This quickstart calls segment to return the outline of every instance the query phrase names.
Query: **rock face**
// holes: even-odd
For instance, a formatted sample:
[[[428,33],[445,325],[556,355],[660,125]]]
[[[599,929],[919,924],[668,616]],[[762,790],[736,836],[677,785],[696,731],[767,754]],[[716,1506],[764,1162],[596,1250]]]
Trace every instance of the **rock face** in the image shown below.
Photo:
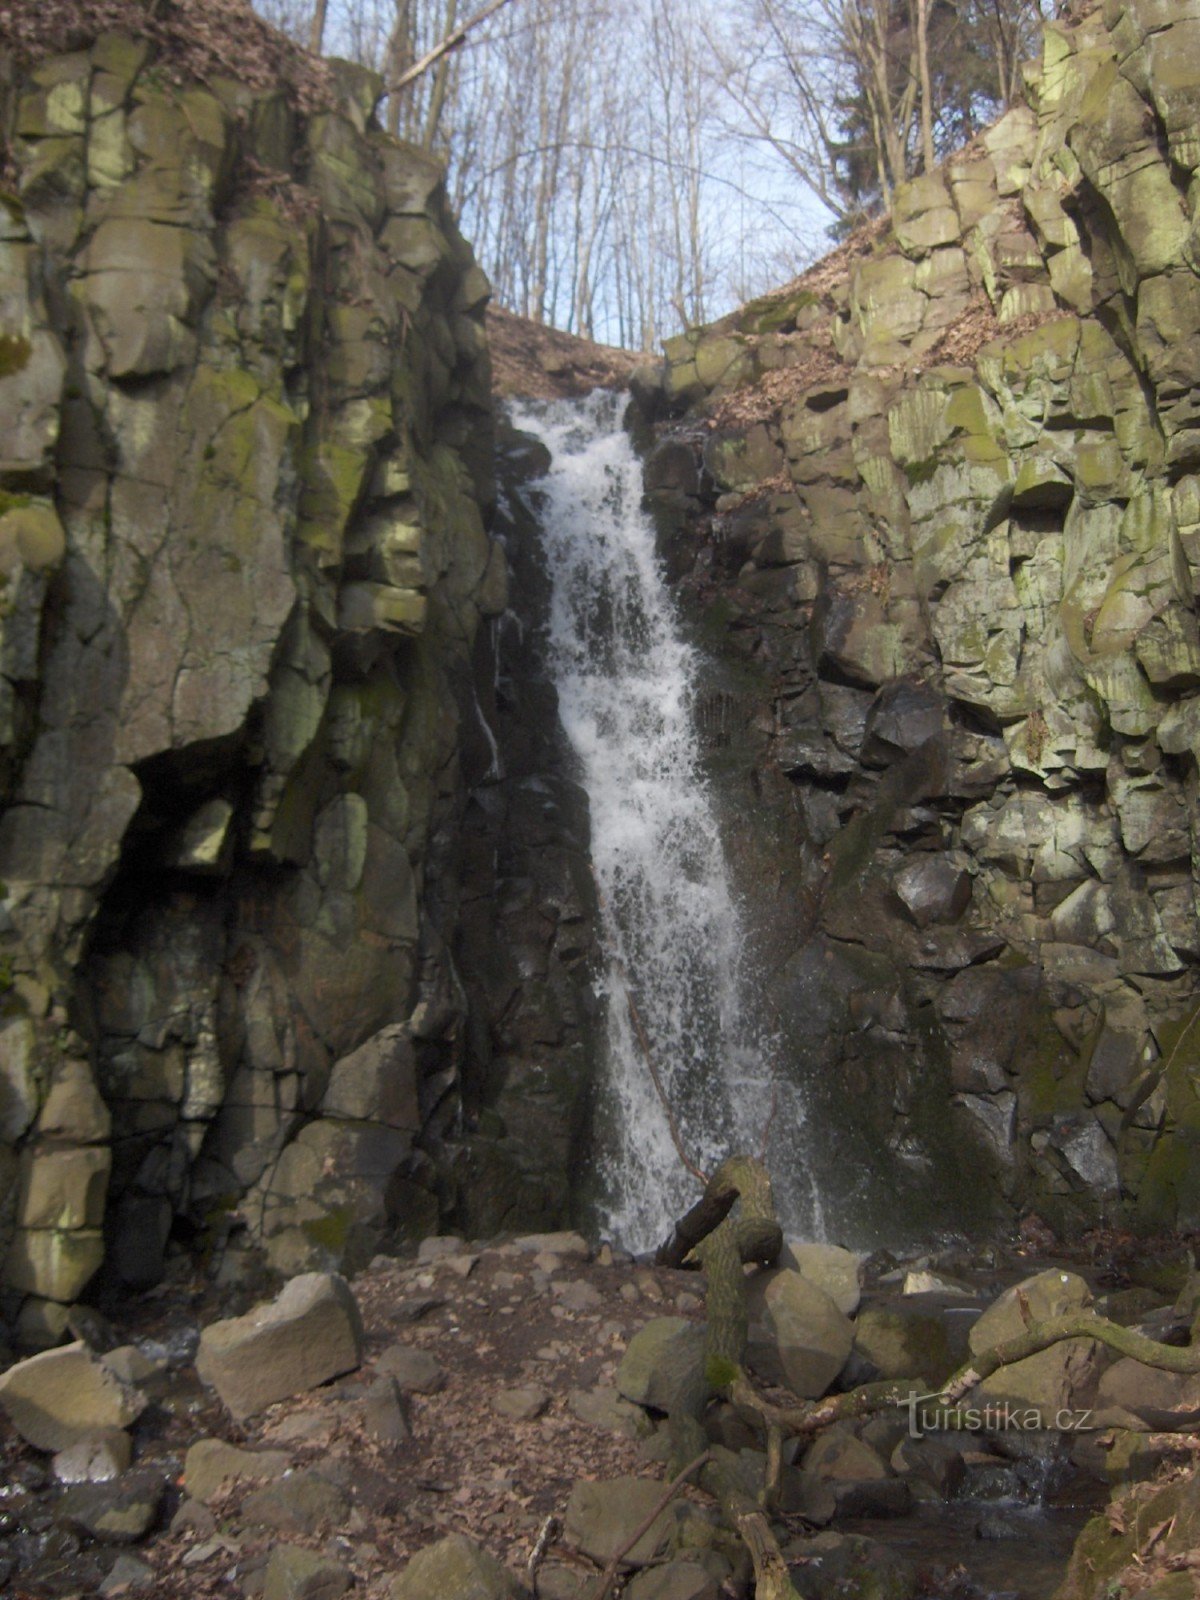
[[[1033,1206],[1060,1228],[1124,1208],[1152,1227],[1200,1220],[1200,1176],[1188,1153],[1197,1132],[1197,754],[1200,749],[1200,294],[1195,271],[1197,29],[1189,8],[1113,0],[1077,21],[1050,24],[1028,99],[943,168],[898,189],[894,213],[788,290],[670,342],[661,372],[641,370],[633,389],[660,423],[693,408],[684,430],[661,429],[646,466],[668,563],[717,664],[700,706],[747,903],[759,908],[787,1061],[824,1136],[803,1154],[848,1242],[902,1237],[954,1214],[964,1223]]]
[[[14,188],[0,196],[0,572],[0,988],[0,1280],[29,1301],[24,1323],[54,1322],[44,1305],[74,1301],[101,1263],[132,1287],[156,1282],[176,1220],[230,1273],[246,1255],[284,1274],[365,1261],[386,1235],[427,1233],[443,1215],[482,1228],[457,1174],[487,1165],[469,1143],[492,1102],[505,1102],[486,1128],[492,1212],[517,1225],[559,1227],[570,1192],[571,1137],[542,1129],[550,1079],[561,1101],[582,1105],[588,1070],[579,999],[590,913],[579,804],[548,813],[558,754],[554,705],[542,703],[538,737],[503,753],[492,749],[497,687],[516,716],[528,650],[499,627],[509,599],[506,557],[485,526],[494,502],[485,280],[449,213],[438,166],[382,133],[374,115],[381,81],[338,63],[297,119],[287,88],[175,82],[149,42],[108,34],[72,52],[0,72],[0,111]],[[506,957],[458,974],[499,922],[509,929]],[[540,878],[525,860],[531,837],[548,848]]]

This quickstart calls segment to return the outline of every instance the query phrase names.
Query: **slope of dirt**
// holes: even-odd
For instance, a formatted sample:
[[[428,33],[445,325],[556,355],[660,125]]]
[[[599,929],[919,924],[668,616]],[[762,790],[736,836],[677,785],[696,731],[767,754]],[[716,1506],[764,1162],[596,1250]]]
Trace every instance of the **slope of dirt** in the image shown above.
[[[9,51],[20,66],[32,65],[47,56],[86,48],[104,33],[120,32],[151,41],[156,48],[156,65],[176,82],[205,81],[214,77],[232,78],[254,89],[286,88],[299,110],[310,111],[333,102],[333,82],[325,64],[275,30],[254,12],[248,0],[46,0],[36,5],[27,0],[0,0],[0,51]]]
[[[624,386],[632,369],[644,358],[639,354],[599,344],[526,319],[493,305],[487,313],[493,372],[493,390],[498,397],[561,398],[583,394],[595,388]]]

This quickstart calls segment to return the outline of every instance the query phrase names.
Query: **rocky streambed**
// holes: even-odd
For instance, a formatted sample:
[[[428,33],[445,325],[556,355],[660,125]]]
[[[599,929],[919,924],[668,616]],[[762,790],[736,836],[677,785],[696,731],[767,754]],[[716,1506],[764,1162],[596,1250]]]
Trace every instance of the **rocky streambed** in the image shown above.
[[[696,1274],[647,1265],[568,1232],[483,1244],[431,1237],[413,1259],[378,1258],[352,1282],[319,1272],[292,1279],[275,1299],[231,1317],[208,1285],[179,1283],[107,1320],[81,1312],[75,1342],[10,1364],[0,1377],[0,1587],[16,1595],[240,1595],[277,1600],[321,1600],[341,1594],[483,1600],[533,1592],[547,1600],[583,1600],[596,1592],[603,1566],[663,1499],[666,1449],[663,1410],[675,1373],[703,1339],[703,1280]],[[913,1406],[827,1429],[784,1466],[776,1523],[798,1590],[807,1597],[1019,1593],[1027,1596],[1117,1594],[1127,1565],[1162,1600],[1193,1592],[1188,1557],[1200,1499],[1178,1463],[1190,1461],[1200,1379],[1166,1375],[1075,1340],[1011,1369],[977,1394],[978,1424],[955,1432]],[[1180,1341],[1190,1318],[1190,1254],[1177,1246],[1123,1251],[1082,1262],[1017,1251],[865,1258],[828,1246],[790,1245],[782,1267],[752,1277],[749,1361],[762,1381],[809,1395],[900,1372],[926,1385],[1025,1318],[1091,1302],[1114,1318]],[[634,1545],[621,1577],[630,1600],[706,1600],[750,1594],[748,1558],[701,1493],[685,1488]],[[761,1474],[761,1440],[727,1404],[709,1411],[708,1432]],[[1034,1406],[1058,1426],[1031,1428]]]

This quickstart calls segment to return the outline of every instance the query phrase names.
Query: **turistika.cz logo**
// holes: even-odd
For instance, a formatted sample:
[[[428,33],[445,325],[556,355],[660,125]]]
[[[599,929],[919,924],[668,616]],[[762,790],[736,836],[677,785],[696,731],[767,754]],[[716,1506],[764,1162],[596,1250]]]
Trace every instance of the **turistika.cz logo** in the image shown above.
[[[971,1406],[945,1405],[936,1392],[923,1395],[910,1395],[903,1403],[908,1411],[908,1435],[915,1439],[930,1433],[947,1432],[1076,1432],[1093,1431],[1092,1410],[1061,1408],[1050,1417],[1039,1408],[1003,1402]]]

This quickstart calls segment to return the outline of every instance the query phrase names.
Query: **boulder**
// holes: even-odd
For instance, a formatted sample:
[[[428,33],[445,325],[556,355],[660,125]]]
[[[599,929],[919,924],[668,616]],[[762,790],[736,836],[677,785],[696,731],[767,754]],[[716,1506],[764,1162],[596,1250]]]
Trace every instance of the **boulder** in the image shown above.
[[[1114,1407],[1131,1414],[1155,1431],[1192,1430],[1200,1420],[1200,1376],[1171,1373],[1147,1366],[1128,1357],[1122,1357],[1101,1375],[1095,1398],[1097,1413],[1102,1415]]]
[[[908,1378],[930,1385],[949,1375],[954,1366],[944,1319],[934,1311],[916,1305],[900,1303],[870,1305],[861,1311],[854,1326],[854,1353],[869,1369],[869,1376],[884,1380]]]
[[[645,1569],[635,1575],[623,1591],[627,1600],[719,1600],[721,1587],[701,1564],[688,1561],[672,1561],[660,1566]]]
[[[542,1415],[550,1402],[551,1396],[546,1390],[535,1384],[500,1390],[492,1398],[493,1409],[503,1416],[516,1421],[531,1421]]]
[[[644,1437],[653,1431],[653,1425],[643,1409],[623,1397],[615,1386],[598,1386],[590,1390],[573,1390],[568,1394],[567,1405],[573,1415],[590,1426],[615,1432],[631,1438]]]
[[[290,1457],[283,1451],[254,1451],[242,1449],[218,1439],[208,1438],[199,1440],[188,1449],[184,1464],[184,1487],[187,1494],[196,1501],[208,1504],[225,1486],[236,1482],[279,1478],[290,1465]]]
[[[688,1370],[702,1358],[704,1335],[703,1327],[680,1317],[659,1317],[645,1324],[629,1341],[616,1375],[616,1386],[621,1395],[637,1404],[664,1411],[669,1409],[676,1387]]]
[[[121,1382],[81,1341],[19,1361],[0,1376],[0,1403],[17,1432],[36,1449],[58,1452],[67,1449],[103,1429],[122,1429],[139,1418],[147,1402],[138,1391]]]
[[[240,1317],[215,1323],[203,1330],[195,1366],[203,1380],[212,1385],[233,1416],[241,1420],[284,1398],[304,1392],[360,1365],[362,1353],[362,1326],[355,1300],[345,1280],[334,1274],[309,1273],[291,1280],[274,1300]]]
[[[465,1600],[517,1600],[520,1591],[515,1580],[497,1560],[462,1535],[453,1534],[421,1551],[411,1559],[404,1571],[393,1581],[389,1593],[390,1600]]]
[[[280,1544],[273,1549],[268,1563],[262,1600],[336,1600],[351,1587],[354,1580],[350,1570],[342,1564],[299,1546]]]
[[[445,1374],[441,1365],[431,1353],[419,1347],[397,1342],[384,1350],[375,1362],[377,1371],[387,1377],[394,1378],[402,1390],[409,1393],[432,1394],[438,1392],[445,1385]]]
[[[308,1536],[343,1525],[350,1512],[350,1502],[340,1487],[315,1470],[305,1470],[288,1474],[252,1493],[245,1501],[242,1514],[246,1522],[270,1528],[285,1534]]]
[[[751,1322],[747,1350],[747,1364],[768,1381],[780,1384],[801,1398],[815,1398],[825,1393],[844,1365],[853,1345],[853,1325],[826,1292],[797,1272],[785,1268],[753,1281],[748,1298]]]
[[[1058,1413],[1072,1409],[1076,1396],[1095,1375],[1097,1345],[1090,1339],[1068,1340],[1000,1370],[974,1391],[974,1402],[988,1406],[1007,1405],[1037,1410],[1050,1426]],[[1029,1323],[1039,1323],[1091,1305],[1092,1295],[1087,1283],[1075,1273],[1050,1268],[1005,1291],[974,1324],[969,1333],[969,1347],[973,1356],[1023,1332]]]
[[[115,1479],[130,1468],[133,1444],[128,1433],[118,1428],[105,1428],[55,1454],[51,1466],[52,1475],[59,1483],[68,1484],[109,1481]]]
[[[889,1476],[889,1468],[878,1453],[855,1435],[847,1423],[829,1429],[816,1439],[803,1458],[803,1471],[812,1476],[838,1482],[852,1482],[882,1479]]]
[[[154,1524],[166,1489],[165,1477],[152,1469],[139,1469],[107,1482],[79,1483],[67,1489],[54,1509],[57,1520],[67,1526],[81,1530],[99,1541],[109,1543],[132,1543],[144,1537]]]
[[[408,1407],[401,1389],[394,1377],[383,1376],[368,1386],[362,1405],[363,1426],[368,1435],[380,1443],[388,1445],[398,1445],[413,1437]]]
[[[565,1541],[603,1566],[643,1522],[663,1496],[663,1485],[656,1481],[627,1476],[606,1482],[578,1481],[571,1491],[564,1519]],[[670,1534],[671,1524],[669,1511],[661,1512],[623,1558],[632,1566],[647,1566],[664,1551]]]
[[[780,1257],[780,1265],[793,1267],[805,1279],[824,1291],[845,1316],[852,1318],[860,1305],[863,1276],[863,1256],[835,1245],[812,1242],[788,1241]]]

